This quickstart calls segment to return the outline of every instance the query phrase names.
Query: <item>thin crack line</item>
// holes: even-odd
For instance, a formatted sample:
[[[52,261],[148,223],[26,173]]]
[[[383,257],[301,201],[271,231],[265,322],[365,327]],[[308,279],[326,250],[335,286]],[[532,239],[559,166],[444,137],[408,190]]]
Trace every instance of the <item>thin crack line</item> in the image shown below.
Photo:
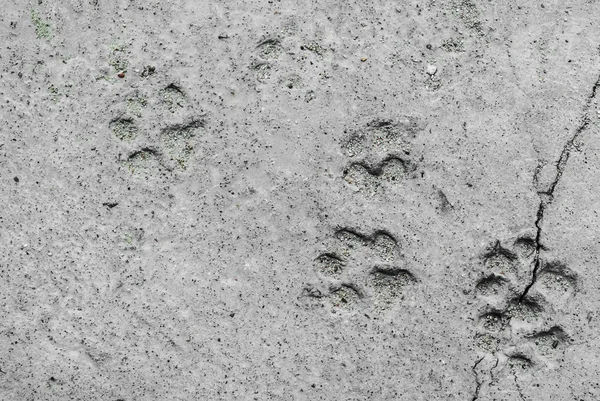
[[[513,372],[514,382],[518,392],[521,399],[521,400],[525,400],[524,396],[523,395],[522,390],[517,380],[517,376],[515,371],[513,369],[512,374]]]
[[[530,282],[524,290],[519,298],[519,302],[522,302],[524,298],[535,283],[537,279],[537,274],[539,270],[541,263],[540,255],[542,248],[541,242],[542,226],[542,221],[544,216],[545,208],[546,204],[542,201],[541,201],[538,209],[537,216],[535,223],[536,229],[535,247],[534,258],[534,267],[532,273],[532,278]]]
[[[495,380],[493,371],[498,367],[499,362],[499,358],[500,357],[496,356],[496,362],[494,366],[490,369],[490,381],[488,385],[488,387],[491,387]]]
[[[568,161],[572,150],[575,146],[575,141],[580,135],[590,124],[590,118],[588,113],[593,99],[594,99],[600,86],[600,74],[592,88],[591,94],[587,99],[586,104],[584,105],[582,122],[575,132],[573,136],[568,140],[563,149],[556,165],[557,169],[556,175],[548,191],[542,193],[552,197],[555,189],[560,179]]]
[[[482,362],[485,357],[486,356],[483,356],[473,365],[472,370],[474,373],[476,382],[476,386],[475,393],[471,401],[476,401],[479,397],[479,392],[482,384],[479,380],[479,375],[476,370],[477,366]]]
[[[556,174],[554,179],[549,187],[547,191],[538,192],[540,199],[537,215],[535,223],[536,228],[535,249],[532,276],[531,280],[519,298],[521,303],[537,279],[537,275],[541,266],[540,252],[544,249],[541,243],[542,225],[546,207],[552,203],[555,190],[561,178],[572,151],[575,147],[575,142],[583,131],[588,127],[590,123],[589,110],[593,100],[596,96],[600,87],[600,74],[592,87],[591,93],[587,99],[582,112],[583,115],[581,123],[572,136],[566,143],[556,164]]]

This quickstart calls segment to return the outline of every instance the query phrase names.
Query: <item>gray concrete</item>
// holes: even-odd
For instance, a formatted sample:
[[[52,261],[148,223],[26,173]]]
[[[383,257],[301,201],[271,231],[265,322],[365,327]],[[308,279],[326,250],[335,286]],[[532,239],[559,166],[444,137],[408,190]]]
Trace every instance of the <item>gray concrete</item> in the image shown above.
[[[0,6],[0,201],[0,400],[599,400],[600,209],[600,1],[433,0],[424,2],[266,1],[1,0]]]

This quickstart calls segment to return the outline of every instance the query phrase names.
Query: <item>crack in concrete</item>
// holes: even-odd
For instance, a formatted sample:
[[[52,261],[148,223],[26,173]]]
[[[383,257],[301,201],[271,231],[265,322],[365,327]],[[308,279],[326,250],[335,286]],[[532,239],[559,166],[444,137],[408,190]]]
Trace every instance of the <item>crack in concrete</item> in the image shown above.
[[[471,401],[476,401],[479,397],[479,392],[482,384],[479,380],[479,375],[476,370],[477,366],[482,362],[485,357],[485,355],[475,362],[476,363],[472,366],[472,370],[475,376],[476,384],[476,386],[473,398],[472,397]]]
[[[496,356],[496,362],[494,366],[490,369],[490,380],[488,384],[488,387],[491,387],[493,384],[495,380],[493,371],[498,367],[499,361],[499,357]]]
[[[472,367],[476,381],[476,386],[473,397],[470,401],[475,401],[479,399],[479,393],[483,382],[479,380],[479,375],[476,369],[479,364],[484,360],[486,356],[482,356],[479,360],[478,359]],[[489,372],[490,376],[490,381],[487,383],[489,388],[493,384],[494,380],[493,370],[498,367],[499,361],[499,357],[495,356],[496,360],[495,365],[490,368]]]
[[[535,249],[532,276],[531,280],[519,298],[519,302],[521,302],[535,283],[537,279],[537,275],[541,266],[540,254],[543,249],[541,242],[543,220],[546,207],[552,203],[555,190],[563,174],[572,151],[576,146],[575,142],[583,131],[589,126],[590,122],[589,110],[593,100],[596,96],[600,87],[600,74],[592,87],[591,93],[587,98],[582,113],[583,115],[581,123],[572,136],[566,143],[556,164],[556,173],[554,179],[546,191],[538,192],[540,198],[540,202],[535,223],[536,228]]]
[[[520,396],[521,400],[525,401],[525,398],[522,392],[522,390],[518,382],[516,373],[513,369],[513,374],[515,385]]]

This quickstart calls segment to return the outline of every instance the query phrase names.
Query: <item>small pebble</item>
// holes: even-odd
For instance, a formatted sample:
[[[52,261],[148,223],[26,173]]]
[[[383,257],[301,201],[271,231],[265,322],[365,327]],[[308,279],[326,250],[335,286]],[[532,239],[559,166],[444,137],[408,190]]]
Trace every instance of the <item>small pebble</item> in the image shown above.
[[[434,65],[428,65],[426,69],[427,74],[431,76],[435,75],[437,71],[437,67]]]
[[[125,77],[125,73],[122,71],[118,73],[118,77],[120,78],[124,78]]]
[[[361,60],[361,62],[363,62],[367,61],[367,58],[366,57],[362,57]]]

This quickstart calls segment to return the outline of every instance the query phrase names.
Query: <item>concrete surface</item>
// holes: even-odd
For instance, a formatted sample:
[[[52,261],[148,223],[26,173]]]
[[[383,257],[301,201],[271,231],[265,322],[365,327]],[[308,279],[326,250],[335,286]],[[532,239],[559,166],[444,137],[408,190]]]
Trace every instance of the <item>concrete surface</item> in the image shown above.
[[[286,1],[2,0],[0,10],[0,201],[0,400],[599,400],[600,257],[600,22],[600,1],[451,0],[447,1]]]

